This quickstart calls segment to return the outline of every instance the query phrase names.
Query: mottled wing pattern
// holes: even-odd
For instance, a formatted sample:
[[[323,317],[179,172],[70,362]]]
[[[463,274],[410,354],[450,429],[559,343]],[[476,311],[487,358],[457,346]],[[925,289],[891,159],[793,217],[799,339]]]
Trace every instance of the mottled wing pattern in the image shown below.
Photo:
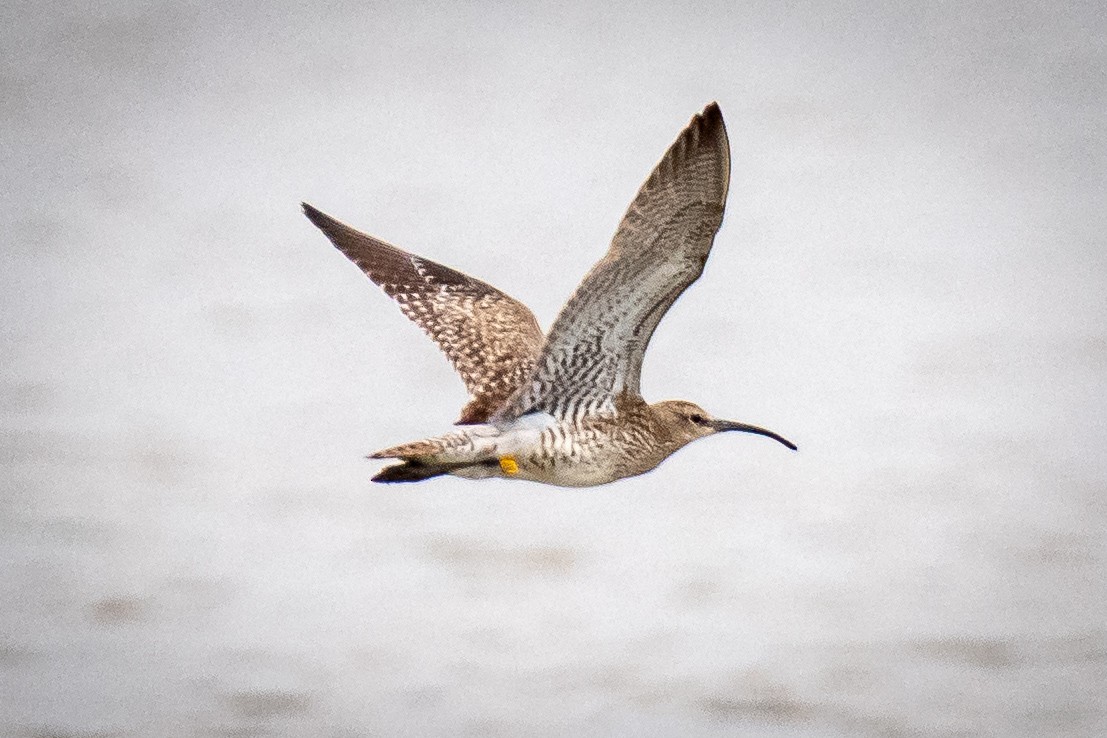
[[[723,215],[729,180],[729,144],[720,109],[713,103],[691,120],[642,186],[623,219],[606,256],[593,267],[564,308],[551,329],[531,377],[496,417],[501,420],[539,410],[561,417],[579,417],[585,413],[615,410],[615,398],[622,394],[638,397],[642,358],[656,326],[681,293],[700,276]]]
[[[543,335],[532,313],[526,306],[487,284],[434,262],[406,252],[347,226],[305,203],[303,212],[329,239],[375,283],[397,302],[404,314],[434,339],[458,372],[472,397],[462,412],[459,424],[483,422],[510,397],[530,374],[543,342]]]

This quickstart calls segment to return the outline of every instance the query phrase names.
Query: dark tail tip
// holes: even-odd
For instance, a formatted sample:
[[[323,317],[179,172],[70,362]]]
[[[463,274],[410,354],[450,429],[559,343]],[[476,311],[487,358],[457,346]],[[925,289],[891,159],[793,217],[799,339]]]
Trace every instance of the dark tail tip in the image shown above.
[[[372,478],[372,482],[385,483],[417,482],[447,474],[446,470],[410,461],[403,462],[385,467]]]

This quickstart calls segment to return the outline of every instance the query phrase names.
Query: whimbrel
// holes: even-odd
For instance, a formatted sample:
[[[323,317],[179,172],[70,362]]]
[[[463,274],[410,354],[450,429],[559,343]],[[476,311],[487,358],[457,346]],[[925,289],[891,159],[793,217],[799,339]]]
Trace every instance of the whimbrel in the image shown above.
[[[304,214],[441,347],[472,395],[453,432],[376,451],[369,458],[398,459],[373,477],[373,482],[414,482],[446,474],[473,479],[503,477],[563,486],[594,486],[645,473],[690,442],[723,431],[739,431],[767,436],[794,450],[795,445],[774,432],[756,426],[716,418],[689,401],[673,400],[649,404],[640,395],[640,372],[645,351],[657,325],[676,299],[700,276],[722,219],[729,182],[729,144],[720,108],[714,102],[691,119],[642,186],[618,227],[608,253],[586,276],[545,336],[528,307],[488,284],[359,232],[304,203]]]

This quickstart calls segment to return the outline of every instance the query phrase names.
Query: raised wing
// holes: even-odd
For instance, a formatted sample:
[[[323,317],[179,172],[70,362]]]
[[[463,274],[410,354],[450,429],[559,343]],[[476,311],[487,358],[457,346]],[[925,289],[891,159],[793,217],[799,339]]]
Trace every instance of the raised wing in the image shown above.
[[[642,186],[620,224],[608,253],[586,276],[553,325],[530,378],[495,418],[501,420],[540,410],[561,417],[577,417],[585,413],[614,410],[615,397],[622,394],[638,397],[642,359],[656,326],[680,294],[700,276],[722,218],[729,182],[729,143],[720,109],[714,102],[692,118]]]
[[[397,302],[405,315],[423,329],[440,347],[461,377],[472,397],[462,412],[459,424],[482,423],[513,394],[530,374],[543,342],[543,335],[531,311],[523,304],[485,283],[434,262],[409,253],[354,229],[303,203],[303,212],[329,239],[375,283]]]

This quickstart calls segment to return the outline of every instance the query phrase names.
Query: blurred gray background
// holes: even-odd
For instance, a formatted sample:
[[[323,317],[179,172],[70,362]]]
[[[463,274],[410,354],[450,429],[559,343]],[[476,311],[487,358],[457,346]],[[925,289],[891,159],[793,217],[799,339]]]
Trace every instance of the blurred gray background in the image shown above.
[[[1100,735],[1107,730],[1107,319],[1107,26],[1102,3],[653,3],[626,9],[506,4],[8,2],[0,12],[0,356],[0,732],[3,736],[722,735]],[[690,116],[713,99],[723,106],[735,161],[727,216],[704,276],[661,325],[644,369],[646,398],[688,397],[720,415],[765,425],[800,443],[798,455],[760,437],[719,436],[693,445],[647,476],[585,491],[444,479],[408,487],[371,486],[366,451],[444,430],[466,395],[435,347],[299,214],[300,199],[387,240],[490,281],[529,303],[545,326],[604,249],[634,191]]]

